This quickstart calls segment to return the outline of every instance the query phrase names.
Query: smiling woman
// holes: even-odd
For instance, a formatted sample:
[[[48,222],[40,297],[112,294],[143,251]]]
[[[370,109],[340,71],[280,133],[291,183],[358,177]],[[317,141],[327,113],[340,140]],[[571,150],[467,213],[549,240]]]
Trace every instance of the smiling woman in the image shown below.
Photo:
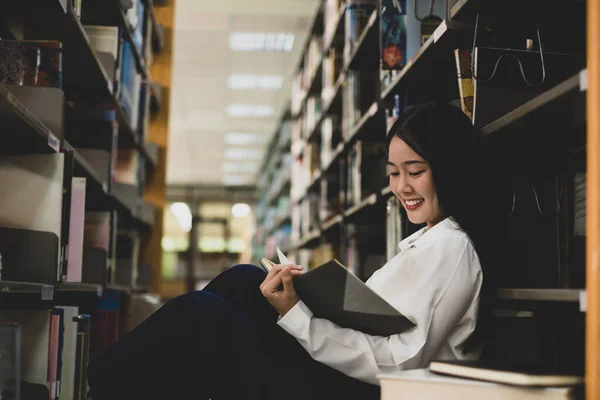
[[[475,345],[485,337],[489,328],[490,306],[493,290],[490,283],[494,269],[491,265],[495,239],[491,237],[496,229],[492,213],[486,209],[489,203],[485,198],[484,180],[485,174],[483,165],[478,159],[477,136],[470,119],[458,108],[451,105],[432,102],[417,105],[407,109],[403,116],[399,118],[391,129],[386,140],[388,152],[388,170],[390,189],[402,204],[411,223],[418,225],[427,224],[426,231],[447,218],[455,221],[473,244],[481,261],[482,269],[487,278],[481,288],[478,324],[467,345]]]
[[[293,265],[274,265],[268,273],[252,265],[238,265],[221,273],[201,290],[188,293],[173,299],[104,353],[90,362],[90,385],[95,400],[189,398],[192,392],[197,400],[218,399],[269,400],[284,397],[289,400],[338,398],[367,400],[380,398],[378,376],[383,373],[427,367],[432,360],[472,360],[480,357],[489,314],[486,291],[490,259],[488,228],[494,228],[481,212],[484,202],[476,198],[478,185],[473,129],[468,118],[452,106],[432,103],[421,105],[410,110],[395,124],[387,141],[391,189],[401,201],[412,222],[427,225],[400,242],[400,252],[371,276],[365,284],[415,324],[414,328],[388,336],[378,336],[339,326],[327,319],[318,317],[296,294],[293,278],[303,273],[302,267]],[[154,383],[142,392],[149,380]]]

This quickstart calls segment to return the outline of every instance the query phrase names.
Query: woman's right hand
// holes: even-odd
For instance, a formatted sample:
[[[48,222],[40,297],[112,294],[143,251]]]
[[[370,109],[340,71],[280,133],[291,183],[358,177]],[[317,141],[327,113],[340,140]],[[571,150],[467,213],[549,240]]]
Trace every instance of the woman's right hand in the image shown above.
[[[269,272],[260,287],[261,292],[270,304],[277,310],[282,318],[290,309],[294,307],[299,300],[293,285],[293,277],[303,274],[303,267],[294,265],[274,265]]]

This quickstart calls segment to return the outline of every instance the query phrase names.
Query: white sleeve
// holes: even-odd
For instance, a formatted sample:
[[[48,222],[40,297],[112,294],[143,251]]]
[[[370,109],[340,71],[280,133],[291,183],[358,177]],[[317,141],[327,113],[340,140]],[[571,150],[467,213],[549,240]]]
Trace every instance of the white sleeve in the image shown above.
[[[473,260],[474,251],[468,251],[466,244],[458,249],[454,246],[453,250],[454,256],[449,257],[448,248],[423,249],[415,254],[413,262],[420,266],[410,281],[410,287],[403,293],[413,297],[407,303],[405,295],[403,301],[390,303],[401,312],[416,323],[416,327],[403,333],[386,337],[369,335],[355,330],[340,327],[328,320],[314,317],[311,311],[301,300],[279,320],[278,324],[298,341],[314,359],[335,369],[351,377],[373,384],[379,384],[377,374],[399,370],[426,367],[429,361],[446,341],[472,303],[478,291],[477,283],[480,273],[479,260]],[[399,285],[391,279],[387,279],[393,290]]]

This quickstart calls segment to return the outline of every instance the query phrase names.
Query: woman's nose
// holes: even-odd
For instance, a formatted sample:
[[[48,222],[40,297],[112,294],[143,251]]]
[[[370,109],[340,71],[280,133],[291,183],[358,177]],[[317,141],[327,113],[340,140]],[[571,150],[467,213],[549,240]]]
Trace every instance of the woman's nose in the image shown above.
[[[401,176],[398,180],[396,190],[399,193],[412,193],[413,191],[412,187],[409,183],[406,178],[402,177]]]

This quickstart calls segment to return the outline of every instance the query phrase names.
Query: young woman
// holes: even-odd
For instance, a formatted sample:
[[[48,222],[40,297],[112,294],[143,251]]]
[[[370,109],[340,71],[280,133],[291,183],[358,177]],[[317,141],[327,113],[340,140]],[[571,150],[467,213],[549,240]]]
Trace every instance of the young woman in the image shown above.
[[[426,367],[432,359],[478,358],[487,318],[487,295],[482,267],[489,253],[487,230],[477,177],[475,135],[469,119],[458,109],[449,105],[428,103],[411,108],[394,126],[387,140],[390,188],[401,202],[411,223],[426,225],[400,243],[400,252],[366,282],[369,286],[415,323],[416,327],[404,333],[382,337],[342,328],[327,320],[316,318],[294,292],[293,277],[302,273],[301,267],[277,265],[267,275],[259,268],[247,265],[230,268],[212,281],[204,290],[189,293],[172,300],[103,354],[90,362],[89,379],[93,400],[138,399],[257,399],[379,399],[378,373]]]

